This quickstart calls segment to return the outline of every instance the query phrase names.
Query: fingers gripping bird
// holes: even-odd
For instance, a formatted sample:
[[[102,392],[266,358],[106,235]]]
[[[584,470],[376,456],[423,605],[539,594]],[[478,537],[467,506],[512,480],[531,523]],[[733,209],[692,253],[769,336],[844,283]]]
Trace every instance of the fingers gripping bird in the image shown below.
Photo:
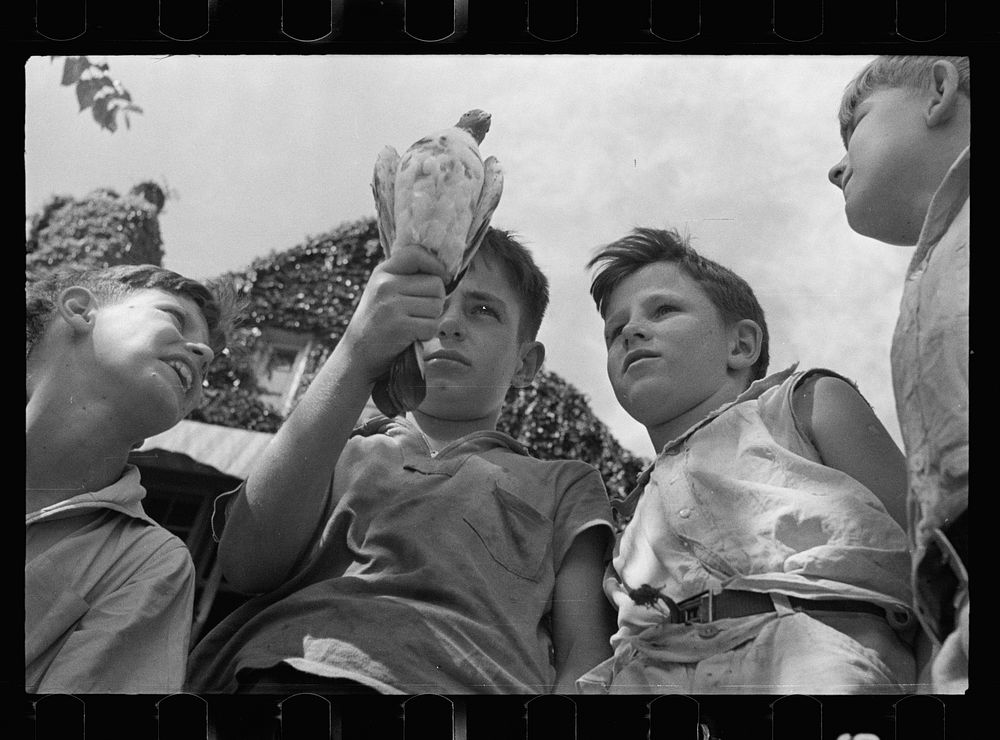
[[[454,126],[435,132],[417,141],[400,157],[394,148],[387,146],[379,153],[375,165],[372,186],[375,202],[380,243],[385,257],[405,249],[424,249],[438,258],[447,269],[450,280],[445,290],[450,293],[465,273],[489,227],[489,221],[502,196],[503,173],[495,156],[482,160],[478,147],[490,126],[490,115],[479,109],[464,114]],[[375,382],[372,397],[380,411],[390,417],[416,408],[424,399],[426,385],[417,360],[416,348],[412,345],[395,358],[389,371]]]

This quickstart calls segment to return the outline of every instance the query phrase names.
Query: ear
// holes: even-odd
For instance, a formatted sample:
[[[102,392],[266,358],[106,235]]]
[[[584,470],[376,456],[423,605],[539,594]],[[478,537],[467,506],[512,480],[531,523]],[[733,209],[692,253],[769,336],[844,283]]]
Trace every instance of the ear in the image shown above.
[[[932,128],[948,121],[958,109],[960,92],[959,87],[959,73],[955,65],[946,60],[936,60],[931,69],[931,88],[925,115],[928,127]]]
[[[60,315],[76,333],[88,333],[92,331],[98,306],[97,299],[90,290],[79,286],[71,286],[60,293],[57,302],[57,309]]]
[[[731,333],[730,351],[728,361],[728,369],[737,371],[748,369],[754,365],[760,354],[763,335],[761,327],[751,319],[743,319],[734,323],[730,329]]]
[[[520,357],[520,364],[511,381],[511,385],[516,388],[523,388],[529,386],[543,363],[545,355],[545,349],[543,343],[536,341],[527,341],[522,343],[519,353]]]

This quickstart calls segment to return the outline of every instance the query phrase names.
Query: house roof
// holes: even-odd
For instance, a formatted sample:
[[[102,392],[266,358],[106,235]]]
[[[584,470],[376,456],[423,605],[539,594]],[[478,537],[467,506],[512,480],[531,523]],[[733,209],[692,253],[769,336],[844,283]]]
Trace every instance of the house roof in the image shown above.
[[[175,426],[163,433],[147,439],[136,451],[140,453],[153,450],[162,450],[184,454],[199,463],[210,466],[221,472],[244,480],[274,434],[244,430],[187,420],[183,420]]]

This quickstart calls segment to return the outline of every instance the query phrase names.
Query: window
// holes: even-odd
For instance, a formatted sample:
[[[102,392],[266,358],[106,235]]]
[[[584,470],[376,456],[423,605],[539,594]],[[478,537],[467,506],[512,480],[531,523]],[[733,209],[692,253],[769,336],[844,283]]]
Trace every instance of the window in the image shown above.
[[[314,345],[310,337],[280,329],[266,328],[259,342],[256,360],[256,377],[260,398],[277,412],[285,416],[289,412],[299,386],[309,353]]]

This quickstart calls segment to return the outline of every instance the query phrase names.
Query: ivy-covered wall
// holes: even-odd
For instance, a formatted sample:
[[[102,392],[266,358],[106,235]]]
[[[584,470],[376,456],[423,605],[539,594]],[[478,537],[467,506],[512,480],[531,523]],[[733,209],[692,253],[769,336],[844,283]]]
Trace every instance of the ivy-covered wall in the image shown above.
[[[191,418],[210,423],[269,432],[276,431],[282,420],[254,394],[252,354],[265,326],[274,326],[310,334],[316,341],[299,389],[300,395],[340,339],[373,268],[382,259],[374,219],[368,218],[340,225],[331,231],[308,239],[305,244],[254,261],[246,271],[230,275],[250,302],[247,323],[238,332],[233,347],[215,362],[208,378],[207,401]],[[583,459],[601,470],[611,496],[624,495],[646,462],[625,450],[590,409],[586,397],[559,376],[543,369],[531,387],[520,390],[501,416],[498,428],[528,445],[537,457],[545,459]]]
[[[110,189],[100,189],[78,200],[65,196],[54,196],[26,224],[26,273],[29,278],[61,264],[85,264],[97,266],[124,264],[162,264],[163,254],[158,217],[166,199],[165,193],[155,182],[146,182],[135,185],[125,197]]]

